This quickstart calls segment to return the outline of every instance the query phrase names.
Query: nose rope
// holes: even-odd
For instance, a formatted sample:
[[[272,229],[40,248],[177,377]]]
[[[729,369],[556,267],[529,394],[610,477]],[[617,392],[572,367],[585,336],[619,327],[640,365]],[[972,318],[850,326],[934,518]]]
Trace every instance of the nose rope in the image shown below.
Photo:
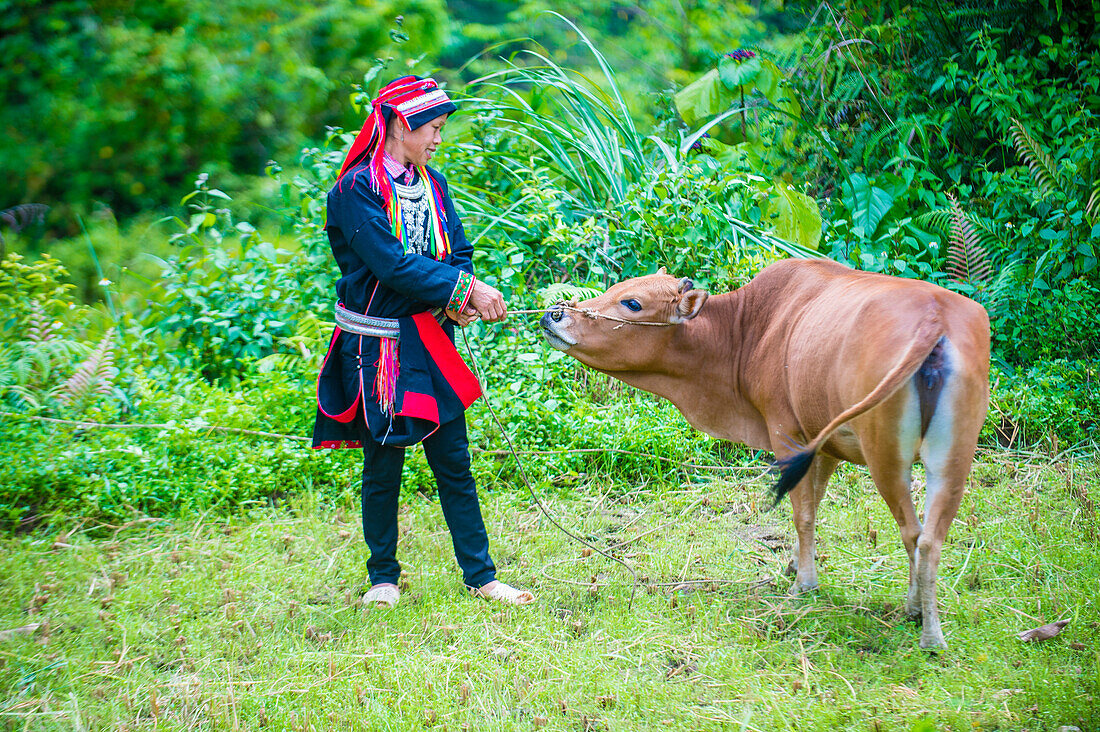
[[[562,304],[558,304],[548,310],[569,310],[580,314],[590,319],[599,319],[608,320],[620,323],[615,329],[622,327],[622,325],[634,325],[667,327],[675,325],[675,323],[648,321],[640,321],[630,320],[600,313],[590,308],[578,308]],[[537,310],[509,310],[508,315],[518,315],[541,314],[547,312],[547,308]]]
[[[488,396],[484,391],[484,383],[478,361],[472,350],[465,330],[462,330],[462,337],[475,374],[482,383],[484,401],[497,427],[500,431],[515,461],[521,477],[533,501],[550,523],[568,537],[622,566],[632,576],[631,593],[627,608],[631,608],[635,599],[638,583],[637,571],[622,559],[574,534],[561,525],[541,500],[527,474],[523,464],[508,434],[496,413]],[[633,321],[597,312],[589,308],[578,308],[558,302],[551,310],[562,311],[567,310],[578,313],[590,319],[597,320],[601,319],[620,323],[613,328],[618,329],[626,325],[638,325],[664,327],[675,325],[675,323],[647,321]],[[547,311],[543,309],[532,310],[510,310],[507,315],[521,315],[542,314]]]

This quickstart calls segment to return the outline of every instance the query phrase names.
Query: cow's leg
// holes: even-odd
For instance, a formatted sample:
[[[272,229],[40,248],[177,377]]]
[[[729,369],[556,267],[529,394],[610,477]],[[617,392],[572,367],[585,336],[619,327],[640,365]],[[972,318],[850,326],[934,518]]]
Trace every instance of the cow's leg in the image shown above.
[[[817,588],[818,582],[815,558],[816,554],[815,528],[817,508],[825,494],[827,483],[840,461],[834,458],[819,454],[814,460],[807,474],[790,495],[793,514],[797,537],[792,552],[792,558],[788,568],[788,574],[793,572],[795,579],[791,588],[791,594],[797,594]]]
[[[981,398],[983,382],[964,386],[957,382],[944,396],[954,393],[958,398],[941,399],[920,451],[926,474],[925,523],[917,542],[917,574],[922,620],[922,632],[920,642],[922,648],[946,648],[938,613],[936,584],[942,546],[951,523],[956,515],[964,493],[985,411],[966,402]]]
[[[922,615],[921,587],[918,581],[917,546],[922,530],[911,496],[911,476],[912,460],[904,459],[894,443],[885,448],[878,450],[874,456],[868,455],[868,466],[872,479],[898,525],[901,538],[907,554],[909,566],[909,581],[906,606],[906,612],[911,618]]]
[[[863,435],[870,437],[862,442],[862,448],[871,477],[878,491],[886,503],[897,525],[908,558],[909,578],[905,612],[912,618],[922,615],[921,591],[918,569],[918,543],[922,528],[911,494],[912,468],[921,445],[920,424],[920,405],[916,389],[910,385],[873,411],[861,426]]]

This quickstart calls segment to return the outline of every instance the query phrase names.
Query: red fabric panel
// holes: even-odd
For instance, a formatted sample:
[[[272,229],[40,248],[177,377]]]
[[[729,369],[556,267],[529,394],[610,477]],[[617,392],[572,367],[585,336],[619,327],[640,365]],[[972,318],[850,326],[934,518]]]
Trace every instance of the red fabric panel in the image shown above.
[[[478,380],[467,366],[442,328],[429,311],[412,316],[421,339],[430,356],[460,400],[464,407],[468,408],[482,393]]]
[[[404,391],[401,409],[395,414],[399,416],[414,417],[430,421],[435,424],[439,424],[438,406],[435,397],[410,391]]]

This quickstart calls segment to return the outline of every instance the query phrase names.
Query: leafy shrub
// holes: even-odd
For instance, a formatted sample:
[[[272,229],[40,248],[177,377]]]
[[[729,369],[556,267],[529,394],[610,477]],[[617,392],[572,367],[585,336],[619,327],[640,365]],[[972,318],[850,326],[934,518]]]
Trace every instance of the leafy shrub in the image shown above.
[[[1043,446],[1056,454],[1060,449],[1082,444],[1094,448],[1100,420],[1100,387],[1096,361],[1069,361],[1060,359],[1037,363],[1029,368],[1011,372],[994,370],[993,377],[995,385],[991,395],[990,414],[982,434],[985,440],[1004,446],[1019,447]]]
[[[164,272],[154,285],[154,296],[144,320],[147,332],[157,332],[174,337],[178,343],[165,354],[173,364],[196,370],[210,380],[240,378],[248,364],[273,353],[279,341],[294,335],[298,318],[303,314],[327,309],[330,285],[323,286],[331,264],[312,253],[308,246],[286,251],[265,240],[249,222],[235,221],[230,209],[216,207],[213,200],[230,200],[227,194],[209,186],[207,176],[200,174],[194,191],[184,199],[192,211],[188,222],[179,221],[182,231],[171,239],[180,246],[179,253],[164,260]]]
[[[821,221],[816,204],[790,184],[754,174],[752,166],[758,164],[764,128],[755,126],[752,141],[742,140],[738,153],[712,139],[703,140],[705,127],[691,134],[667,127],[664,131],[674,140],[645,134],[638,126],[606,58],[574,24],[564,23],[577,32],[602,73],[597,82],[537,53],[528,53],[532,66],[520,66],[518,61],[470,83],[483,96],[470,105],[477,116],[469,128],[460,127],[443,160],[467,174],[451,183],[480,243],[474,260],[484,275],[511,295],[533,291],[552,282],[601,283],[648,273],[663,265],[721,286],[742,280],[745,258],[754,266],[780,252],[796,256],[810,256],[820,237]],[[776,66],[756,60],[757,74],[744,82],[758,85],[784,106]],[[705,77],[717,85],[717,70]]]
[[[105,395],[120,396],[113,382],[119,371],[114,365],[116,342],[115,330],[110,329],[93,344],[85,341],[96,337],[89,326],[95,322],[91,309],[77,306],[72,299],[74,286],[65,282],[68,274],[58,261],[48,256],[26,265],[20,255],[12,253],[0,261],[0,302],[8,316],[0,335],[0,399],[7,407],[20,411],[45,411],[78,417]]]
[[[439,0],[363,4],[348,0],[325,3],[273,0],[230,0],[226,2],[161,2],[135,7],[85,0],[45,3],[17,0],[5,3],[0,56],[11,61],[0,78],[0,126],[5,132],[5,153],[0,160],[0,205],[31,201],[49,202],[60,215],[70,206],[82,211],[95,199],[126,215],[171,201],[197,168],[258,174],[271,156],[290,154],[323,125],[354,121],[344,103],[347,87],[371,68],[377,56],[411,56],[394,48],[396,42],[416,37],[416,53],[441,46],[445,33],[445,8]],[[399,29],[392,26],[397,16],[403,16]]]
[[[165,425],[149,429],[86,429],[33,422],[10,416],[0,417],[0,435],[8,455],[20,455],[20,460],[4,460],[0,466],[0,524],[11,528],[22,524],[52,520],[53,515],[73,515],[114,519],[132,516],[136,511],[154,516],[180,516],[208,510],[228,512],[245,505],[268,502],[293,493],[312,492],[328,496],[341,496],[351,483],[357,483],[358,451],[312,451],[305,442],[212,431],[210,425],[309,437],[315,412],[311,385],[304,385],[293,375],[276,374],[256,375],[233,391],[212,387],[200,377],[173,377],[137,371],[130,385],[133,424]],[[111,415],[92,411],[90,417]]]
[[[31,322],[44,319],[49,322],[57,321],[68,314],[75,306],[72,296],[75,286],[64,282],[68,273],[58,260],[48,255],[43,255],[35,261],[27,263],[22,255],[13,252],[5,256],[0,262],[0,309],[3,319],[0,323],[0,331],[6,338],[27,328]]]
[[[1095,355],[1095,328],[1069,313],[1091,303],[1100,272],[1100,123],[1096,113],[1100,83],[1099,29],[1091,15],[1048,0],[1021,0],[985,6],[949,6],[921,1],[891,14],[872,7],[851,7],[841,16],[819,13],[805,31],[803,48],[825,48],[825,53],[806,54],[790,84],[807,115],[816,113],[812,132],[801,125],[794,155],[806,159],[799,175],[815,182],[826,203],[826,252],[858,268],[934,281],[980,301],[993,317],[995,357],[1014,367],[1027,367],[1037,358],[1075,359]],[[1065,327],[1054,322],[1063,313],[1069,315]]]
[[[1007,294],[1008,302],[1004,313],[992,321],[995,352],[1010,364],[1017,364],[1025,368],[1041,361],[1062,359],[1095,360],[1100,351],[1100,284],[1096,279],[1078,278],[1066,281],[1053,288],[1021,287]]]

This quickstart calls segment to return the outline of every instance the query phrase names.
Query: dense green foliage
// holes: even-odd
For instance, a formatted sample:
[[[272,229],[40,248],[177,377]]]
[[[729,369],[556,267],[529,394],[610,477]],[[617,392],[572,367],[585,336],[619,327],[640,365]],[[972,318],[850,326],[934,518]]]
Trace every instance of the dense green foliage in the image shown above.
[[[323,3],[239,0],[198,0],[132,4],[83,0],[43,3],[32,0],[0,1],[0,56],[11,61],[0,75],[0,128],[5,140],[5,153],[0,160],[0,206],[33,201],[87,210],[95,199],[127,215],[177,199],[183,186],[200,168],[255,176],[272,157],[288,155],[327,124],[353,123],[355,116],[346,104],[348,90],[393,43],[411,32],[425,46],[439,46],[445,28],[432,19],[444,15],[443,5],[435,0],[364,5],[348,0]],[[407,20],[398,28],[395,18],[402,12]],[[71,229],[71,222],[59,221],[55,225]]]
[[[817,126],[828,123],[830,141],[842,152],[844,167],[837,168],[835,152],[807,134],[800,143],[815,164],[809,173],[828,197],[824,215],[830,255],[860,268],[929,279],[977,298],[991,310],[996,353],[1006,365],[1028,367],[1037,360],[1055,357],[1088,360],[1100,347],[1094,317],[1079,328],[1070,312],[1098,312],[1100,243],[1100,17],[1096,4],[1016,0],[988,5],[921,3],[889,13],[881,6],[852,6],[815,40],[824,60],[815,73],[798,76],[803,109],[818,108]]]
[[[110,4],[76,0],[60,4],[12,3],[0,45],[22,59],[3,79],[6,104],[0,117],[12,143],[9,203],[40,198],[55,208],[51,231],[87,229],[68,239],[37,238],[33,227],[8,240],[0,293],[6,320],[0,343],[4,433],[13,452],[38,444],[64,445],[6,465],[1,498],[6,526],[67,512],[121,516],[132,510],[171,515],[243,505],[302,490],[341,491],[353,458],[253,436],[202,430],[208,425],[305,436],[310,430],[312,381],[327,339],[333,268],[324,231],[324,200],[371,91],[397,70],[436,71],[463,100],[437,164],[449,177],[472,242],[479,276],[505,291],[513,307],[533,307],[665,266],[715,290],[740,286],[776,256],[830,256],[862,269],[930,280],[979,300],[991,313],[994,341],[993,399],[984,443],[1058,450],[1090,445],[1100,413],[1096,368],[1100,302],[1096,101],[1100,94],[1096,13],[1043,0],[978,7],[921,3],[906,6],[732,7],[719,19],[710,3],[562,8],[562,16],[529,1],[500,12],[495,3],[402,6],[400,23],[387,7],[169,3],[132,13]],[[688,429],[669,406],[581,371],[542,344],[522,320],[472,331],[472,342],[509,434],[528,450],[607,447],[648,455],[569,453],[538,458],[537,480],[598,469],[622,476],[671,460],[742,462],[760,457],[719,445]],[[483,406],[472,411],[474,442],[490,452],[502,446]],[[115,432],[44,422],[41,418],[173,426]],[[515,480],[514,467],[493,457],[477,464],[483,482]],[[43,110],[59,123],[32,133],[27,121]],[[165,206],[178,196],[172,216],[126,213]],[[423,474],[424,463],[410,459],[409,475]],[[187,103],[158,104],[178,93]]]

